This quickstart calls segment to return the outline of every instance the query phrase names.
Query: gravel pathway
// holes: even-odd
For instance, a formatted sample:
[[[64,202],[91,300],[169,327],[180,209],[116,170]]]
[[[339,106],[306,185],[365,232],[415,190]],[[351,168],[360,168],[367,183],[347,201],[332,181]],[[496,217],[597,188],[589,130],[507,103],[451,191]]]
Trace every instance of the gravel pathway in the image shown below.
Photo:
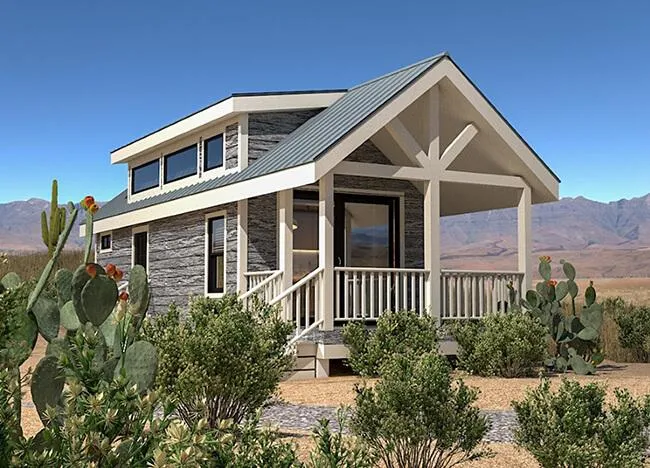
[[[265,409],[261,420],[265,423],[285,429],[305,431],[311,431],[319,419],[326,418],[330,420],[330,424],[333,429],[339,429],[336,419],[337,408],[332,407],[285,404],[275,404]],[[513,430],[517,424],[516,414],[512,411],[482,411],[491,421],[491,427],[484,440],[488,442],[513,442]]]

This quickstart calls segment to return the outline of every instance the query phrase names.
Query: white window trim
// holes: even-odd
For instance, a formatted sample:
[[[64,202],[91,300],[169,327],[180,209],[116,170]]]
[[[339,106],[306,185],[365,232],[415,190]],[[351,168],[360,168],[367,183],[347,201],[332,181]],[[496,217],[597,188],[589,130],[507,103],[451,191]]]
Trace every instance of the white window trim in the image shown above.
[[[134,238],[135,234],[145,232],[147,233],[147,242],[146,249],[147,261],[146,270],[148,275],[150,271],[150,240],[149,225],[147,224],[145,225],[137,226],[132,228],[131,237],[131,269],[135,264],[135,251]]]
[[[215,298],[219,298],[224,296],[228,288],[227,279],[227,256],[228,218],[226,209],[205,214],[204,225],[204,293],[206,297]],[[209,229],[208,222],[211,218],[222,217],[224,218],[224,292],[218,293],[208,293],[208,270],[209,248]]]
[[[113,236],[112,231],[104,231],[106,232],[102,232],[98,233],[98,244],[97,249],[100,254],[113,252],[112,251],[113,241]],[[102,237],[106,236],[110,236],[110,247],[107,249],[102,249],[101,244],[102,246],[101,241]]]

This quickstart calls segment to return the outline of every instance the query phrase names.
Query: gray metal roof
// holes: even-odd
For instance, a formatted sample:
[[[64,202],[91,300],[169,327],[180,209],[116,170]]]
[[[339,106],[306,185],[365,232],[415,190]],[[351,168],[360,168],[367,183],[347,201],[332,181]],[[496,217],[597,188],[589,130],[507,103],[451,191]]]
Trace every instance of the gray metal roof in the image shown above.
[[[103,219],[169,201],[280,171],[316,161],[329,149],[357,127],[401,92],[410,84],[446,55],[440,54],[372,80],[352,88],[330,106],[306,122],[251,165],[240,172],[201,182],[135,202],[127,203],[127,191],[123,192],[102,207],[94,219]],[[215,199],[215,206],[220,203]]]

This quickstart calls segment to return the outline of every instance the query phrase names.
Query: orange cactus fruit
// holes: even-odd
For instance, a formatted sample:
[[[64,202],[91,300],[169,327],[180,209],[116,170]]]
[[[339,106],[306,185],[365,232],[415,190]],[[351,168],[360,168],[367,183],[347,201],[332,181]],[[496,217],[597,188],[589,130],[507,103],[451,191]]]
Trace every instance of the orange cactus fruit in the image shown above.
[[[95,214],[99,209],[99,205],[98,204],[93,202],[88,209],[88,210],[91,214]]]
[[[551,257],[547,255],[543,256],[541,256],[539,257],[539,261],[543,263],[550,263],[551,261]]]
[[[123,271],[116,267],[114,272],[112,276],[113,279],[117,282],[121,281],[123,277]]]
[[[555,280],[549,280],[548,283],[549,286],[551,286],[555,287],[557,285],[557,281]]]
[[[85,196],[81,203],[81,205],[84,209],[88,210],[95,202],[94,197],[90,196]]]
[[[113,278],[117,270],[116,266],[114,264],[110,263],[106,265],[105,270],[107,274],[110,278]]]
[[[97,272],[96,267],[94,264],[90,263],[86,265],[86,271],[88,275],[92,278],[94,278],[97,276]]]
[[[129,296],[127,292],[126,291],[122,291],[119,296],[119,299],[122,301],[126,302],[128,300]]]

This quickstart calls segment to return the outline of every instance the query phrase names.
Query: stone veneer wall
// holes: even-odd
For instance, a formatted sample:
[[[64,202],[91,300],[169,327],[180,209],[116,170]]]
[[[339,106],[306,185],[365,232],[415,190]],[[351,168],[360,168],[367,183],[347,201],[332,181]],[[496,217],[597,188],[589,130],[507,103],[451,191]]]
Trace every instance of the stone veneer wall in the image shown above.
[[[132,263],[132,227],[112,230],[112,251],[103,253],[96,250],[96,262],[105,265],[108,263],[113,263],[124,272],[125,276],[127,276]],[[99,238],[100,234],[95,234],[95,245],[97,250],[99,245]]]
[[[276,193],[266,195],[249,199],[248,206],[248,271],[262,271],[275,270],[277,267],[277,223],[278,219],[277,210],[277,197]]]
[[[205,292],[206,230],[206,214],[224,211],[226,215],[226,292],[235,292],[237,280],[237,207],[236,202],[212,208],[149,222],[149,274],[152,296],[149,310],[150,314],[165,313],[172,301],[182,308],[186,307],[190,296],[203,296]],[[119,244],[113,244],[118,248],[109,253],[98,255],[101,264],[114,263],[127,273],[131,264],[131,227],[113,231],[114,241],[118,240]]]
[[[225,170],[230,169],[238,167],[238,136],[239,124],[233,124],[226,127],[224,132],[225,144],[225,151],[224,159]]]
[[[288,112],[254,113],[249,115],[248,142],[249,160],[249,164],[253,163],[262,155],[312,117],[319,113],[321,109],[307,110]]]

